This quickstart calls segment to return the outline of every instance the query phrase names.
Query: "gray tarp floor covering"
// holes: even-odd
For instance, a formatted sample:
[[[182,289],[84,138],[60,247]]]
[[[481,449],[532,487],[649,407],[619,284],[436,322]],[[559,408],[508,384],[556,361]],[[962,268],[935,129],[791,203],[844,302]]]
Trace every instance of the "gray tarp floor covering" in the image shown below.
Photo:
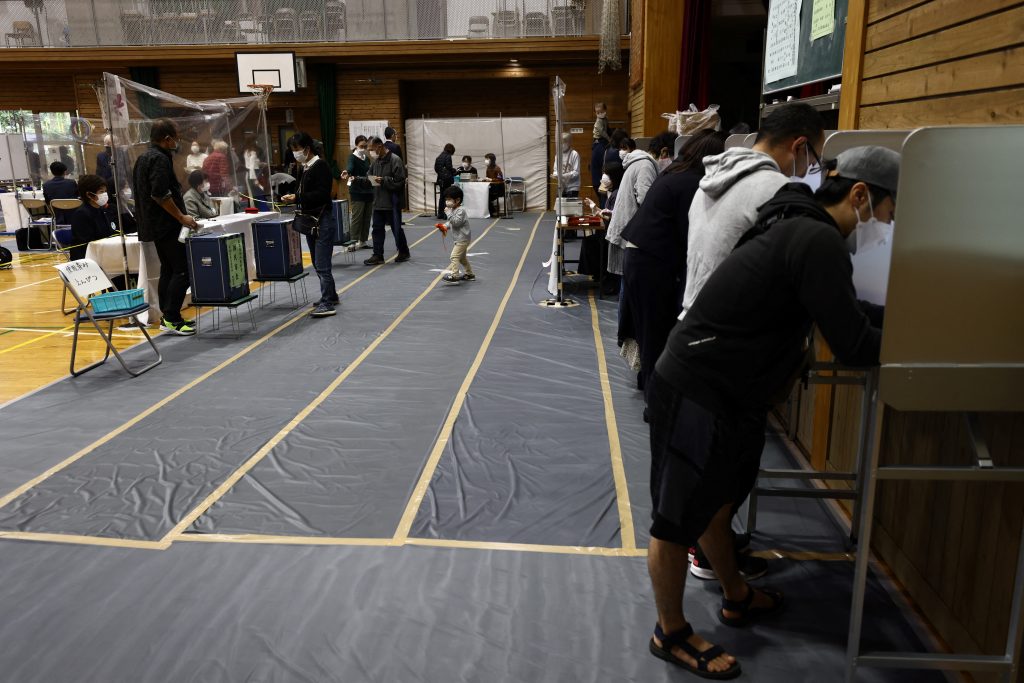
[[[646,652],[655,618],[644,557],[616,555],[623,542],[597,353],[605,354],[637,547],[648,541],[647,436],[633,377],[616,355],[614,302],[597,301],[602,348],[595,348],[590,298],[581,291],[579,307],[559,311],[535,305],[546,294],[534,278],[550,247],[550,227],[534,214],[494,223],[475,221],[471,258],[479,281],[453,286],[432,283],[448,260],[425,218],[409,230],[414,260],[372,270],[337,256],[334,270],[343,297],[338,317],[316,321],[280,307],[257,312],[260,329],[237,340],[159,338],[164,365],[132,381],[113,362],[78,379],[62,381],[0,409],[0,497],[53,468],[53,472],[0,507],[0,534],[59,535],[70,543],[0,539],[0,681],[665,681],[691,679]],[[686,608],[698,631],[740,657],[747,681],[832,681],[841,679],[852,562],[777,560],[762,583],[787,591],[788,611],[747,630],[726,629],[713,618],[719,596],[714,586],[690,578]],[[763,499],[756,549],[842,551],[843,534],[818,501]],[[865,648],[921,649],[905,608],[873,581],[868,594]],[[864,681],[940,681],[938,674],[864,670]],[[439,457],[420,505],[411,504],[411,495],[440,436]],[[788,457],[782,442],[771,438],[765,461],[780,466]],[[443,426],[469,373],[474,375],[448,434]],[[389,546],[404,516],[412,545]],[[252,467],[225,492],[217,488],[242,467]],[[151,545],[136,548],[81,543]]]

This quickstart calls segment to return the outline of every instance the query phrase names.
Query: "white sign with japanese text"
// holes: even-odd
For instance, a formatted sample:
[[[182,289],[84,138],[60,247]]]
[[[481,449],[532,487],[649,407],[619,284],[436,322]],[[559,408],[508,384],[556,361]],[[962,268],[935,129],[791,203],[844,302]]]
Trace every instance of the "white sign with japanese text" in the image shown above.
[[[113,286],[108,277],[95,261],[87,259],[81,259],[54,265],[63,275],[69,284],[81,298],[83,298]]]

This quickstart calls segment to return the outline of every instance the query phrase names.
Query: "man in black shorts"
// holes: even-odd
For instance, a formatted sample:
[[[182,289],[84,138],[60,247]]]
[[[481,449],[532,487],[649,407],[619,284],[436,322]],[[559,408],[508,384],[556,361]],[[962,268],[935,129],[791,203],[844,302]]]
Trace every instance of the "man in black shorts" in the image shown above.
[[[846,239],[857,229],[893,221],[900,155],[878,146],[851,149],[826,166],[828,174],[815,196],[803,183],[786,184],[761,209],[754,227],[742,237],[738,246],[710,276],[683,320],[677,323],[655,368],[650,394],[652,523],[648,562],[659,618],[649,649],[656,656],[710,678],[730,678],[740,674],[736,659],[694,634],[681,609],[688,564],[687,549],[699,542],[722,584],[724,597],[718,620],[729,626],[740,626],[783,605],[781,593],[750,587],[738,573],[729,520],[754,483],[763,446],[767,408],[796,380],[806,356],[808,334],[815,323],[841,363],[851,366],[870,366],[879,363],[882,309],[856,300]]]

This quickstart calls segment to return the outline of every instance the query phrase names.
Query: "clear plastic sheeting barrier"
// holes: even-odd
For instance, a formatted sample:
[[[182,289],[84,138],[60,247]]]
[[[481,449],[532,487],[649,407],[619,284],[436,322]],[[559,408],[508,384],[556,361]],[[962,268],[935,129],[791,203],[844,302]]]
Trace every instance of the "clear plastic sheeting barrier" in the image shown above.
[[[266,207],[273,201],[273,190],[270,181],[270,146],[263,98],[255,95],[206,101],[191,101],[109,73],[104,73],[104,91],[100,101],[112,137],[114,176],[119,195],[130,205],[131,201],[123,191],[131,185],[135,163],[150,145],[150,131],[156,119],[168,119],[176,125],[180,147],[173,154],[173,166],[184,192],[188,187],[188,176],[191,171],[201,169],[208,174],[212,196],[232,196],[241,203]]]
[[[52,177],[48,167],[54,162],[62,162],[67,169],[67,178],[76,179],[86,173],[96,173],[96,156],[102,151],[102,133],[100,122],[83,119],[66,112],[45,112],[36,114],[23,110],[0,110],[0,159],[22,157],[13,166],[15,173],[10,173],[11,166],[0,161],[0,180],[6,185],[15,180],[20,185],[30,184],[37,188],[45,181]]]

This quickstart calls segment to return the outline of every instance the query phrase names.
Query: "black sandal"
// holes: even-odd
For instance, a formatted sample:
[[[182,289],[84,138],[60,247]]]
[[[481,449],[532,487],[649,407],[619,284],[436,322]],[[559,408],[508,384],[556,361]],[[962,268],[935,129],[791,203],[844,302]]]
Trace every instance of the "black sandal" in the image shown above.
[[[754,618],[768,615],[779,611],[784,604],[784,594],[778,591],[763,589],[756,589],[748,584],[748,593],[745,599],[741,601],[732,601],[723,597],[721,608],[718,615],[720,622],[727,626],[734,627],[744,627]],[[759,591],[771,599],[772,603],[771,607],[751,607],[757,591]],[[740,617],[728,617],[724,615],[725,610],[739,613]]]
[[[652,637],[649,644],[650,653],[663,660],[676,665],[697,676],[708,679],[723,680],[737,678],[741,673],[741,668],[738,662],[734,661],[730,667],[722,671],[712,672],[707,670],[708,663],[726,653],[721,646],[714,646],[701,652],[686,640],[694,633],[692,626],[688,624],[685,628],[667,636],[661,629],[660,624],[656,624],[655,635],[661,642],[660,647]],[[674,647],[680,648],[697,662],[697,667],[693,666],[671,653]]]

